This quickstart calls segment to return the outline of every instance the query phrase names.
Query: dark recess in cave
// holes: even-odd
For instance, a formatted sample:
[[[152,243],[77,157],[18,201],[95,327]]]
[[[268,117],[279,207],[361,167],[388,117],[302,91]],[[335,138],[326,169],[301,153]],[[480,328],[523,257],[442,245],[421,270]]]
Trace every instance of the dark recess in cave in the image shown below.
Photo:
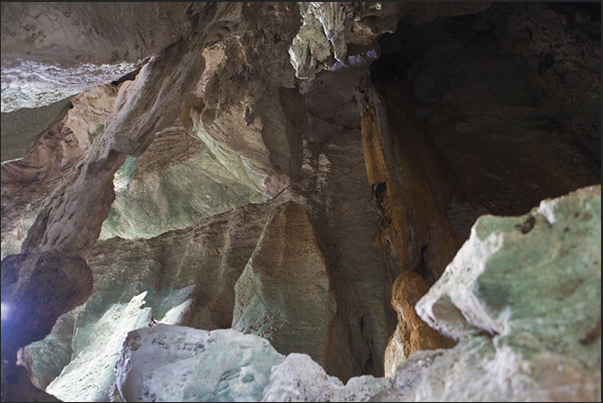
[[[549,5],[552,10],[558,13],[566,15],[570,20],[575,20],[575,12],[581,12],[585,14],[589,17],[592,22],[596,22],[601,21],[601,2],[550,2]]]

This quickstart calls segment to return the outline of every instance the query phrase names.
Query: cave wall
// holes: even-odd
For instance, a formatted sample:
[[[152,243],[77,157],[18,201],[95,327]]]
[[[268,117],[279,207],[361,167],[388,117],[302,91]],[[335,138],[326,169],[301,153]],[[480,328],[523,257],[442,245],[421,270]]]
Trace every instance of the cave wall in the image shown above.
[[[363,400],[391,385],[382,398],[453,397],[456,388],[433,384],[421,371],[444,372],[457,357],[474,354],[488,366],[507,365],[490,357],[500,347],[481,335],[467,340],[445,324],[456,314],[444,295],[441,315],[428,313],[425,300],[448,281],[458,250],[470,236],[475,219],[482,214],[522,215],[541,201],[600,181],[600,21],[577,6],[512,3],[180,3],[169,9],[153,5],[84,8],[68,3],[54,6],[2,4],[3,142],[11,145],[2,167],[2,299],[27,313],[16,322],[2,322],[7,342],[3,344],[3,399],[75,399],[120,401],[124,395],[113,368],[120,359],[121,342],[128,332],[160,323],[208,330],[232,328],[267,338],[279,354],[309,353],[310,361],[291,355],[279,367],[285,377],[272,380],[265,399],[276,399],[299,370],[327,374],[369,390],[344,393],[333,377],[316,396],[362,396]],[[52,28],[51,46],[41,38],[20,49],[20,20],[30,32],[32,9]],[[597,365],[580,363],[574,374],[587,374],[584,383],[570,381],[571,396],[589,397],[598,386],[589,379]],[[80,26],[91,28],[77,40],[90,54],[87,61],[64,42]],[[547,358],[535,367],[546,380],[525,388],[526,397],[549,381]],[[493,387],[467,396],[509,398],[510,392]],[[155,30],[127,28],[150,19],[160,21]],[[110,35],[94,35],[116,21],[123,23]],[[421,349],[427,364],[418,370],[413,359]],[[45,265],[50,265],[57,275],[46,285]],[[473,370],[460,366],[453,372],[460,380]],[[44,70],[38,77],[25,86],[23,75]],[[26,126],[14,125],[33,106]],[[364,374],[395,379],[373,383]],[[463,315],[482,315],[457,304]],[[62,82],[66,73],[75,78],[67,86]],[[480,333],[485,324],[469,322]],[[400,383],[412,377],[414,387]]]

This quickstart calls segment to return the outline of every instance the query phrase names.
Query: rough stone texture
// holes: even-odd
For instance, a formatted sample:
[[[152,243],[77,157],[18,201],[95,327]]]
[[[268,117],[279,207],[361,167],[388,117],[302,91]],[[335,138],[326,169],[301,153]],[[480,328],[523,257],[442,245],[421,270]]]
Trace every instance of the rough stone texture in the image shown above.
[[[48,385],[56,378],[60,375],[63,368],[69,364],[73,351],[71,342],[74,330],[76,314],[80,311],[81,307],[78,307],[59,317],[50,334],[43,339],[30,344],[18,351],[17,364],[26,368],[30,379],[33,385],[40,389],[45,390]]]
[[[8,360],[9,356],[4,353],[16,352],[17,349],[42,338],[49,333],[52,327],[59,316],[69,311],[86,300],[92,292],[92,277],[89,267],[83,259],[76,255],[69,255],[53,249],[45,252],[33,251],[28,251],[18,255],[10,255],[3,260],[2,269],[2,300],[9,311],[7,319],[2,320],[2,327],[3,339],[2,343],[3,359]]]
[[[152,325],[152,313],[150,307],[145,307],[145,298],[148,293],[144,292],[123,303],[112,304],[109,309],[103,304],[99,294],[89,300],[82,309],[85,315],[80,314],[77,318],[77,330],[70,341],[73,348],[72,359],[62,370],[59,376],[54,379],[46,388],[47,392],[65,401],[110,401],[111,391],[115,384],[113,369],[119,357],[119,350],[127,333],[132,330]]]
[[[150,60],[140,71],[134,85],[123,85],[116,101],[117,106],[103,134],[93,145],[81,165],[64,180],[53,194],[52,198],[42,207],[23,245],[21,254],[7,256],[3,262],[27,261],[28,257],[50,254],[61,263],[70,263],[77,256],[87,269],[87,265],[79,256],[85,256],[95,244],[114,197],[113,182],[114,173],[124,161],[127,154],[137,157],[141,155],[151,143],[155,132],[162,130],[176,119],[193,86],[199,79],[204,68],[201,52],[204,47],[222,36],[220,32],[229,22],[228,16],[233,4],[212,4],[212,13],[200,22],[198,16],[195,35],[181,39]],[[62,308],[71,309],[84,301],[78,293],[71,294],[68,286],[64,290],[59,282],[55,289],[40,287],[29,292],[40,293],[40,299],[50,299],[64,291],[64,300],[48,316],[42,311],[34,309],[30,321],[43,323],[33,326],[29,337],[22,337],[20,342],[12,341],[19,332],[14,329],[9,341],[3,346],[3,364],[2,379],[4,396],[11,396],[19,382],[18,374],[10,368],[16,360],[17,348],[48,335]],[[26,308],[27,302],[23,295],[8,295],[22,306],[15,305],[15,311]],[[84,281],[88,278],[82,273],[72,273],[76,277],[72,281]],[[17,274],[8,272],[8,285],[16,281]],[[89,296],[89,290],[84,286],[80,292]],[[29,281],[29,286],[35,286],[35,281]]]
[[[295,401],[300,402],[344,402],[367,401],[372,396],[391,386],[391,380],[383,378],[376,378],[370,375],[350,378],[345,386],[338,378],[327,375],[323,368],[315,362],[307,355],[303,354],[291,353],[286,358],[283,363],[272,367],[270,375],[270,381],[263,391],[262,401],[269,402],[290,402]]]
[[[116,366],[117,385],[121,396],[128,401],[259,401],[270,376],[270,369],[275,365],[282,363],[284,359],[266,340],[254,335],[246,335],[231,329],[209,331],[193,329],[186,327],[159,324],[149,329],[141,329],[130,332],[123,345],[120,359]]]
[[[117,89],[110,84],[92,89],[71,99],[73,107],[63,121],[58,124],[46,135],[40,139],[36,148],[24,158],[17,161],[6,163],[2,167],[2,257],[12,253],[19,253],[21,245],[33,221],[29,219],[25,220],[25,216],[36,214],[41,204],[85,156],[93,139],[103,131],[106,118],[112,111]]]
[[[522,214],[544,197],[557,196],[579,186],[600,182],[600,25],[571,4],[497,5],[482,13],[451,18],[444,16],[471,13],[488,8],[491,4],[345,3],[198,3],[186,6],[188,30],[166,41],[133,81],[124,77],[114,110],[87,158],[59,187],[43,208],[24,248],[42,246],[94,257],[95,294],[70,327],[59,324],[46,349],[24,349],[18,361],[33,372],[34,385],[43,385],[66,365],[65,378],[56,378],[52,390],[72,387],[72,396],[88,378],[100,387],[86,389],[87,396],[104,400],[121,400],[110,378],[115,348],[94,356],[85,347],[102,347],[95,335],[101,324],[120,336],[105,320],[145,292],[147,308],[131,309],[147,318],[200,327],[230,327],[233,318],[234,286],[254,250],[269,213],[290,200],[304,207],[322,257],[337,308],[326,337],[325,372],[345,380],[360,374],[382,375],[384,350],[397,321],[390,304],[392,281],[405,269],[419,273],[431,285],[452,257],[477,215],[484,211],[506,214]],[[478,397],[500,400],[513,395],[509,390],[535,392],[517,399],[596,399],[600,390],[600,360],[589,373],[572,357],[559,358],[556,351],[524,348],[534,337],[524,332],[509,344],[500,336],[483,332],[462,337],[455,349],[415,353],[405,361],[393,395],[403,387],[412,399],[427,396]],[[173,202],[163,206],[159,192],[147,217],[167,212],[171,222],[148,228],[154,233],[194,221],[197,213],[184,212],[193,206],[182,192],[153,177],[156,172],[193,176],[199,160],[211,155],[211,178],[217,185],[206,191],[224,191],[224,178],[232,179],[243,192],[261,192],[276,199],[260,206],[249,205],[203,221],[202,225],[171,232],[152,240],[109,239],[91,256],[102,221],[109,214],[114,185],[121,192],[137,184],[173,189]],[[296,79],[289,52],[296,34],[311,26],[323,62],[309,52],[309,60],[330,68],[307,80]],[[2,371],[3,400],[52,398],[28,384],[12,358]],[[3,97],[29,85],[23,80],[5,92],[4,77],[25,79],[31,62],[5,71],[3,46]],[[56,74],[61,85],[66,74],[99,65],[61,68],[55,66],[43,74]],[[59,341],[70,343],[84,356],[98,358],[70,363],[69,349],[59,347]],[[595,329],[582,340],[594,340],[590,358],[600,356],[600,336]],[[43,5],[3,5],[3,31],[11,10]],[[372,43],[383,31],[392,31],[401,16],[397,33]],[[122,321],[122,329],[137,326],[134,315]],[[118,230],[130,237],[124,220],[116,216]],[[499,289],[487,284],[483,287],[494,301]],[[185,136],[182,129],[192,130],[206,145]],[[35,202],[27,199],[30,206],[21,223],[31,219]],[[37,102],[46,98],[23,96],[23,102]],[[35,365],[36,355],[53,366]],[[500,314],[484,309],[498,321]],[[129,211],[144,210],[133,203]],[[146,236],[142,223],[135,229]],[[117,60],[107,69],[113,75]],[[154,153],[148,146],[156,140]]]
[[[384,355],[384,366],[385,376],[391,378],[395,376],[396,370],[402,363],[416,351],[423,350],[433,350],[452,347],[454,344],[453,340],[441,335],[427,324],[415,311],[415,305],[429,290],[429,286],[423,277],[415,272],[407,271],[398,276],[392,288],[392,304],[398,316],[398,324],[396,330],[390,339]]]
[[[364,159],[361,125],[355,94],[360,80],[368,75],[367,68],[376,55],[373,49],[365,49],[360,53],[352,56],[345,62],[337,62],[329,72],[311,81],[300,83],[300,91],[305,95],[308,114],[308,125],[303,135],[303,159],[300,173],[291,188],[291,200],[307,206],[308,215],[322,246],[338,309],[337,316],[329,333],[328,355],[325,364],[326,373],[346,381],[351,377],[367,374],[381,376],[383,372],[383,356],[388,338],[395,329],[395,314],[389,305],[388,285],[389,277],[382,253],[373,241],[377,234],[378,216],[373,206]]]
[[[443,162],[427,136],[427,132],[415,115],[409,91],[405,84],[394,79],[386,82],[376,82],[376,89],[366,85],[361,89],[362,117],[362,127],[367,169],[375,206],[380,215],[380,233],[376,240],[386,257],[390,274],[394,277],[407,270],[416,271],[431,284],[437,280],[462,243],[462,239],[454,230],[446,214],[445,207],[455,194],[459,194],[458,181]]]
[[[232,328],[245,333],[250,333],[267,338],[276,350],[285,355],[294,352],[303,352],[323,366],[328,353],[327,349],[328,331],[334,318],[337,308],[331,288],[325,259],[319,246],[314,229],[308,218],[306,208],[291,201],[281,205],[273,211],[258,242],[257,246],[235,286],[235,304],[233,316]]]
[[[114,117],[108,124],[102,135],[95,141],[82,166],[71,174],[72,178],[63,181],[53,195],[52,199],[42,207],[24,243],[22,248],[38,248],[57,247],[84,255],[92,248],[100,233],[102,223],[106,218],[114,198],[113,176],[125,159],[127,153],[133,156],[139,156],[150,144],[156,131],[160,131],[175,120],[186,97],[182,92],[186,93],[198,79],[203,69],[202,60],[197,44],[181,42],[167,50],[142,68],[131,88],[132,93],[126,104],[117,104],[122,107],[114,112]],[[120,90],[120,94],[127,92],[130,87],[126,81]],[[156,100],[152,108],[146,109],[148,98]],[[150,115],[155,116],[151,121]]]
[[[601,391],[601,185],[580,189],[558,199],[547,199],[524,216],[514,217],[482,216],[474,226],[469,241],[465,243],[442,277],[418,303],[416,309],[420,316],[434,328],[459,339],[459,345],[449,350],[424,351],[413,355],[398,369],[393,388],[374,397],[374,401],[440,401],[444,400],[473,401],[493,400],[500,401],[593,401],[599,399]]]
[[[124,401],[366,401],[375,394],[391,386],[392,380],[365,376],[351,378],[345,386],[338,378],[327,375],[323,369],[306,354],[291,353],[286,358],[275,350],[267,340],[254,335],[245,335],[232,329],[207,331],[172,325],[158,324],[148,328],[143,328],[129,332],[123,344],[120,358],[115,367],[118,390]]]
[[[126,3],[120,4],[98,3],[6,3],[2,4],[2,112],[10,112],[18,109],[44,106],[92,88],[118,79],[136,68],[143,59],[157,54],[192,29],[188,11],[193,11],[190,3]]]
[[[108,400],[117,401],[113,366],[118,358],[123,338],[128,331],[158,322],[184,325],[209,330],[231,327],[235,297],[234,286],[253,252],[272,207],[270,203],[266,205],[247,205],[226,213],[202,220],[184,230],[172,231],[148,240],[127,240],[116,238],[99,242],[87,256],[94,278],[94,293],[86,304],[61,317],[50,334],[45,339],[26,347],[23,360],[30,371],[32,382],[39,387],[44,387],[51,381],[53,394],[65,400],[82,400],[85,392],[86,401]]]
[[[382,58],[374,65],[373,78],[397,76],[407,81],[413,93],[417,117],[425,126],[434,145],[459,180],[464,196],[456,195],[459,203],[468,202],[473,209],[482,209],[497,215],[523,215],[542,199],[560,196],[580,187],[600,183],[600,109],[600,22],[590,21],[586,15],[575,11],[569,16],[554,11],[542,3],[497,3],[483,13],[416,25],[401,22],[395,35],[384,35],[381,40]],[[476,217],[471,215],[467,219],[469,226]]]
[[[123,238],[154,237],[170,230],[185,228],[204,217],[220,214],[249,202],[264,202],[267,198],[239,182],[216,158],[205,144],[193,136],[176,120],[172,125],[158,133],[148,150],[139,158],[129,157],[116,173],[114,183],[116,198],[105,221],[100,236],[102,240],[116,235]]]
[[[210,73],[202,78],[191,95],[202,99],[203,107],[192,107],[190,113],[196,135],[204,142],[220,162],[240,183],[268,196],[273,197],[287,187],[298,173],[301,162],[301,135],[306,127],[306,119],[304,99],[294,87],[294,72],[288,61],[287,53],[288,45],[300,25],[293,17],[297,12],[297,3],[246,3],[241,9],[242,17],[256,25],[260,29],[247,31],[244,35],[224,42],[219,50],[212,50],[215,60]]]
[[[303,24],[293,41],[289,50],[291,62],[299,79],[314,79],[319,71],[331,69],[336,61],[346,61],[348,54],[348,46],[371,44],[377,37],[386,32],[393,33],[400,18],[415,24],[434,20],[438,17],[478,13],[490,7],[491,3],[487,2],[473,3],[462,2],[458,3],[392,2],[364,2],[360,3],[344,2],[300,2],[300,8]]]
[[[70,107],[71,98],[69,97],[39,108],[23,108],[16,111],[1,113],[1,123],[2,127],[1,136],[1,160],[3,164],[7,162],[17,160],[24,157],[34,150],[39,140],[45,136],[53,127],[65,117]]]

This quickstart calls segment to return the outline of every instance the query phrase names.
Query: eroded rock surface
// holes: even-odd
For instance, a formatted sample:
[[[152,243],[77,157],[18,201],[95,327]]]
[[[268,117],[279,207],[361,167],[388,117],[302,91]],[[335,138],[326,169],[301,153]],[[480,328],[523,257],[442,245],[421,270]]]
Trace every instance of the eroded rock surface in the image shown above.
[[[421,319],[415,310],[415,305],[429,290],[429,286],[423,277],[416,272],[408,271],[398,276],[392,288],[392,305],[396,311],[398,318],[398,325],[395,332],[390,338],[387,348],[384,354],[385,376],[390,378],[394,377],[397,368],[416,351],[425,350],[433,350],[452,347],[455,343],[450,339],[441,335]]]
[[[417,352],[397,370],[393,388],[376,396],[375,401],[494,400],[520,400],[584,401],[597,400],[601,392],[601,338],[600,334],[601,264],[601,187],[595,186],[580,189],[560,198],[545,200],[526,215],[517,217],[482,216],[475,225],[470,238],[461,249],[442,277],[418,303],[415,309],[430,326],[458,339],[460,343],[452,349]]]
[[[204,219],[184,230],[172,231],[152,239],[125,240],[118,237],[100,242],[86,257],[94,277],[94,291],[90,299],[75,311],[61,317],[50,334],[45,339],[26,347],[26,353],[33,363],[27,364],[34,384],[41,387],[53,380],[49,390],[64,400],[84,399],[89,400],[114,400],[116,395],[113,367],[119,356],[122,341],[128,331],[153,324],[157,322],[190,326],[209,330],[231,327],[235,297],[234,286],[255,248],[272,206],[268,205],[248,205],[214,217]],[[57,344],[59,339],[69,346],[67,355]],[[53,362],[54,366],[35,365],[47,361]],[[64,326],[64,322],[72,322],[72,326]]]
[[[382,57],[373,66],[373,81],[391,80],[395,76],[406,81],[412,90],[416,116],[424,124],[430,140],[459,181],[464,196],[456,195],[458,203],[468,202],[473,210],[484,210],[495,215],[522,215],[545,198],[558,197],[580,187],[600,183],[600,58],[600,23],[577,11],[573,17],[557,12],[542,4],[521,3],[507,4],[497,3],[482,13],[415,25],[402,20],[395,35],[386,34],[381,40]],[[476,216],[469,214],[468,219],[475,220]]]
[[[149,329],[141,329],[129,333],[124,343],[120,359],[116,365],[117,383],[120,395],[127,401],[259,401],[270,376],[270,370],[274,365],[282,363],[285,358],[275,350],[267,340],[253,335],[246,335],[231,329],[207,331],[178,326],[171,326],[159,324]]]
[[[2,112],[10,112],[18,109],[44,106],[92,88],[118,79],[136,68],[143,59],[157,54],[192,29],[187,10],[195,11],[191,3],[163,4],[105,4],[63,3],[59,4],[25,3],[5,3],[2,8]]]
[[[203,217],[214,216],[252,201],[257,203],[266,201],[267,197],[241,183],[220,162],[204,143],[190,134],[177,119],[167,128],[156,134],[154,141],[146,152],[139,158],[127,157],[125,162],[116,173],[114,183],[116,198],[101,231],[100,238],[106,239],[116,235],[124,238],[153,237],[174,229],[182,229],[194,224]]]
[[[271,336],[277,350],[306,352],[324,366],[324,371],[306,355],[293,354],[273,372],[265,399],[366,400],[393,381],[357,375],[382,375],[388,337],[394,334],[385,359],[388,376],[403,362],[384,399],[600,400],[600,312],[591,308],[600,305],[600,250],[577,243],[594,230],[574,224],[601,214],[584,196],[573,221],[560,231],[565,201],[543,202],[541,209],[521,218],[482,218],[471,234],[472,222],[483,213],[523,214],[540,200],[600,181],[600,17],[579,11],[588,6],[468,3],[179,3],[165,13],[165,5],[126,5],[107,11],[106,6],[2,4],[3,137],[24,153],[43,132],[51,131],[25,159],[2,166],[2,252],[16,251],[27,231],[23,252],[3,259],[3,301],[26,302],[20,291],[37,292],[40,300],[67,294],[48,316],[38,308],[22,341],[10,332],[3,353],[2,400],[54,400],[35,385],[68,400],[120,400],[113,367],[119,356],[120,340],[131,330],[169,323],[211,330],[241,325],[243,330]],[[15,353],[21,342],[42,338],[60,314],[86,299],[58,285],[53,289],[4,286],[4,278],[15,277],[14,262],[32,267],[29,257],[54,253],[60,269],[85,255],[96,285],[88,302],[59,319],[50,336]],[[236,370],[210,384],[221,390],[201,390],[174,363],[149,376],[146,392],[160,399],[250,395],[261,399],[260,387]],[[72,99],[74,107],[60,124],[64,109],[10,110],[24,104],[43,105],[137,67],[141,70]],[[156,30],[128,31],[131,15],[115,16],[115,11],[140,12],[139,21],[156,20]],[[4,128],[5,109],[15,116],[31,116],[16,138]],[[459,340],[456,348],[411,352],[440,346],[438,330]],[[108,17],[126,23],[104,36],[91,21],[106,23]],[[453,264],[461,274],[440,277],[462,242],[472,236]],[[431,308],[415,311],[415,302],[433,284]],[[38,31],[31,20],[50,18],[53,32]],[[296,292],[303,284],[316,291],[311,301]],[[291,325],[276,319],[280,314],[304,318]],[[116,103],[112,114],[93,93]],[[198,377],[215,376],[195,364]],[[96,244],[99,234],[119,237]],[[545,268],[555,274],[556,282],[540,272]],[[65,37],[82,49],[66,47]],[[89,116],[78,112],[89,103]],[[100,59],[85,62],[88,52]],[[27,230],[41,204],[34,226]]]
[[[308,218],[306,207],[290,201],[277,207],[271,215],[259,240],[256,248],[235,286],[235,303],[232,328],[241,332],[255,334],[266,338],[282,354],[288,354],[292,352],[303,352],[309,355],[317,362],[323,365],[328,354],[327,348],[328,332],[338,307],[331,292],[331,286],[326,265],[326,261],[318,244],[314,229]]]
[[[30,216],[34,216],[45,200],[86,155],[94,138],[102,133],[107,116],[112,112],[117,90],[115,86],[110,84],[96,87],[71,99],[72,106],[64,120],[55,125],[50,132],[39,140],[36,147],[25,158],[2,165],[2,256],[19,252],[22,243],[32,223]]]
[[[344,402],[365,401],[390,386],[391,380],[383,378],[376,378],[370,375],[350,378],[345,386],[338,377],[328,376],[322,367],[305,354],[290,353],[285,359],[283,363],[273,366],[271,370],[270,381],[264,389],[262,401],[267,402],[280,402],[303,401],[307,402],[328,401]]]
[[[84,302],[92,293],[93,278],[89,267],[80,256],[56,250],[39,251],[33,250],[15,255],[10,255],[2,260],[2,303],[3,307],[2,328],[2,399],[12,401],[22,399],[26,396],[44,401],[51,397],[33,386],[23,371],[15,366],[17,351],[31,342],[42,339],[49,333],[59,317]]]

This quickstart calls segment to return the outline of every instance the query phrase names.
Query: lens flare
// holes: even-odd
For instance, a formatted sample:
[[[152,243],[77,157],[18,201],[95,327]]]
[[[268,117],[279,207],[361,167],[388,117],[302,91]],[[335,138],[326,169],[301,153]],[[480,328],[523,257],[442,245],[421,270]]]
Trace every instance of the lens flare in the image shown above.
[[[9,305],[3,302],[1,304],[1,320],[3,320],[7,319],[8,314],[10,310]]]

